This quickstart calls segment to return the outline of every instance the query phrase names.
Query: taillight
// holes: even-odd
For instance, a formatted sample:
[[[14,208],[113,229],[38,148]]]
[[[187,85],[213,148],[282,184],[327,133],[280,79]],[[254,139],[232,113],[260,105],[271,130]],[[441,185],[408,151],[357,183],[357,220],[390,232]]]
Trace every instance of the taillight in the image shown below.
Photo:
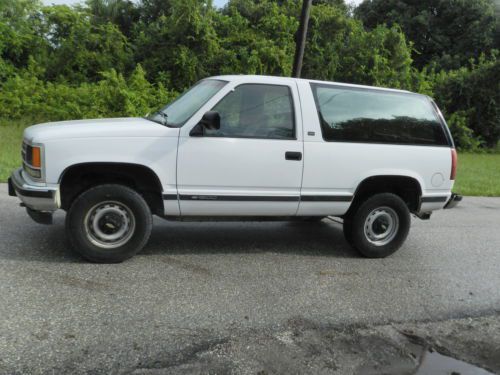
[[[457,163],[457,153],[455,149],[453,147],[451,150],[451,156],[452,162],[451,169],[450,180],[455,180],[456,175]]]

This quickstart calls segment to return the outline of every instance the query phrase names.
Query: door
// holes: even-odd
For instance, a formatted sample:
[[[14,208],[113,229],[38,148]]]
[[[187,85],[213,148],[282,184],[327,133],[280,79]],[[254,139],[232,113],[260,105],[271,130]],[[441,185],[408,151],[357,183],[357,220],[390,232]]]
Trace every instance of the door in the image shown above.
[[[280,85],[245,83],[230,87],[229,91],[215,106],[203,109],[217,111],[220,116],[220,130],[204,130],[203,136],[190,136],[189,131],[197,124],[192,124],[184,129],[179,138],[177,180],[181,216],[288,216],[296,214],[299,202],[303,163],[303,148],[299,110],[296,98],[297,92],[296,83],[290,80],[290,84]]]

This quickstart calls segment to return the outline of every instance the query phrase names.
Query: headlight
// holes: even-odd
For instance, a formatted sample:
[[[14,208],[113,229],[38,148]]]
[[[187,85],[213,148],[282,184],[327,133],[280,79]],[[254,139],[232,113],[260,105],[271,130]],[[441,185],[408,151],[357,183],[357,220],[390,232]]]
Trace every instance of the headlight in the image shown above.
[[[22,152],[23,164],[23,169],[32,177],[36,179],[42,179],[42,146],[34,146],[27,143],[23,142]]]

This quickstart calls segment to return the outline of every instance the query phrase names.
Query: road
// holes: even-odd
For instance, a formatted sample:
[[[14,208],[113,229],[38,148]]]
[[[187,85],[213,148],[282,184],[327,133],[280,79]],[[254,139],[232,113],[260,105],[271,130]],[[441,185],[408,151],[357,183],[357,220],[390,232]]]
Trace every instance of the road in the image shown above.
[[[294,325],[321,327],[349,327],[425,321],[430,322],[459,318],[500,315],[500,198],[466,198],[456,209],[436,212],[430,221],[414,220],[408,240],[400,251],[385,260],[361,259],[344,241],[340,224],[329,220],[318,223],[263,222],[259,223],[182,223],[157,220],[149,243],[142,253],[120,265],[101,265],[86,263],[69,251],[64,229],[64,213],[57,213],[53,226],[42,226],[31,221],[15,198],[8,197],[6,185],[0,183],[0,374],[27,373],[153,373],[148,370],[181,365],[201,352],[213,350],[239,335],[261,332],[286,333]],[[214,365],[216,373],[227,371]]]

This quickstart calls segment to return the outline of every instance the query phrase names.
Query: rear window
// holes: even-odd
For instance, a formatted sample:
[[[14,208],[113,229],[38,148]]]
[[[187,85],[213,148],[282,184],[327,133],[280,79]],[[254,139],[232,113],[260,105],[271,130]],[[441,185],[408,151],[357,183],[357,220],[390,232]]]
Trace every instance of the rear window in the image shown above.
[[[312,88],[321,124],[323,138],[327,141],[425,145],[449,146],[448,140],[441,123],[430,101],[424,96],[371,89],[362,89],[310,83]]]

